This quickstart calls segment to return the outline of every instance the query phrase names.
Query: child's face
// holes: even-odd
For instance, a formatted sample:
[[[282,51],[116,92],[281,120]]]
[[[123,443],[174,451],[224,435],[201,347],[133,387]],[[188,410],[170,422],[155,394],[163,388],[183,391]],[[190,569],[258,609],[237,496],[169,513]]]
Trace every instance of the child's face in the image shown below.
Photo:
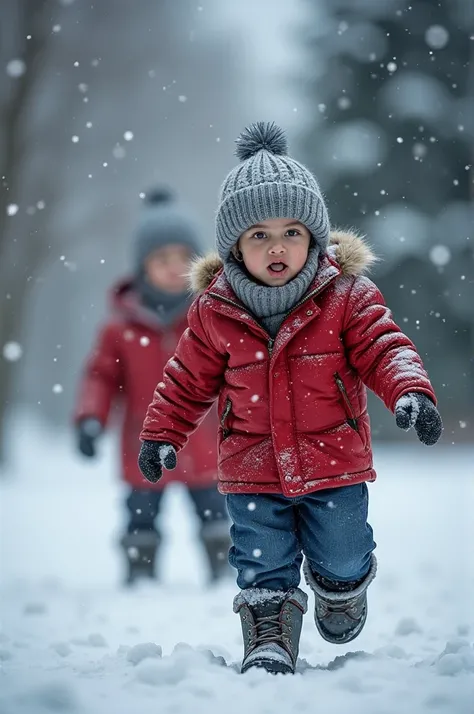
[[[185,246],[179,245],[169,244],[161,247],[152,252],[146,259],[144,263],[144,270],[147,281],[154,287],[171,294],[176,294],[183,293],[186,289],[186,274],[189,269],[189,263],[191,256],[189,249]]]
[[[251,227],[241,235],[237,245],[242,254],[244,263],[250,274],[260,282],[270,286],[280,286],[284,285],[294,278],[302,269],[307,259],[311,235],[307,228],[297,221],[289,219],[269,219]]]

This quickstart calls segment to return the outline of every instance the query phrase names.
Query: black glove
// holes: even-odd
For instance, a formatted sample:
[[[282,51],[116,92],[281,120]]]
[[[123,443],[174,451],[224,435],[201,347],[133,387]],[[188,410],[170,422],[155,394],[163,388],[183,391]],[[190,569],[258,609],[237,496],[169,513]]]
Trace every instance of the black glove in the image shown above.
[[[437,409],[429,397],[423,393],[412,392],[404,395],[398,400],[395,406],[395,413],[396,423],[399,428],[407,430],[414,426],[419,440],[426,445],[434,445],[440,438],[443,428],[441,417]]]
[[[158,482],[162,476],[163,467],[169,470],[173,470],[177,464],[177,457],[175,448],[170,444],[165,442],[145,440],[142,443],[138,459],[138,465],[143,475],[149,482],[154,483]]]
[[[95,457],[96,453],[96,439],[99,437],[103,430],[101,423],[96,418],[88,417],[80,421],[77,427],[78,443],[78,448],[83,455],[89,458]]]

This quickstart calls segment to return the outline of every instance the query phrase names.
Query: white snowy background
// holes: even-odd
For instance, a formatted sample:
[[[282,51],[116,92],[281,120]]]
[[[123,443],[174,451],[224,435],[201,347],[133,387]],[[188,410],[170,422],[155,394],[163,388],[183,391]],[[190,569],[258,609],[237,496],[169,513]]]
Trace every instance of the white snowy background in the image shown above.
[[[93,465],[77,463],[65,433],[46,431],[35,421],[23,416],[13,431],[18,457],[1,483],[1,560],[0,711],[4,714],[42,714],[50,712],[85,714],[170,713],[255,714],[331,712],[338,714],[472,714],[474,698],[474,560],[472,556],[474,484],[472,447],[377,446],[374,456],[380,479],[370,487],[370,517],[378,544],[379,573],[370,590],[370,613],[364,633],[347,647],[330,645],[319,638],[309,610],[304,621],[298,670],[294,677],[273,676],[255,670],[241,676],[237,670],[242,651],[239,617],[232,613],[233,580],[210,589],[206,584],[206,564],[197,544],[197,523],[179,486],[167,493],[162,525],[166,535],[161,561],[162,582],[126,591],[120,584],[121,564],[116,542],[122,523],[121,488],[115,480],[113,439],[104,442],[100,461]]]

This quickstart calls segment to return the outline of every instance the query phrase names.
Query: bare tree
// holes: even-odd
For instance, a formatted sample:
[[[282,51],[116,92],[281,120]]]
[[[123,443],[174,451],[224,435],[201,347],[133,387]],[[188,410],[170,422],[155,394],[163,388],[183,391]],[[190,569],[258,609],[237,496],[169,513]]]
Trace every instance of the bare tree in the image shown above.
[[[25,133],[25,114],[29,107],[32,94],[41,73],[42,61],[52,26],[47,22],[53,11],[51,0],[11,0],[1,5],[1,18],[2,36],[8,31],[10,38],[2,37],[3,59],[2,65],[10,68],[8,83],[3,87],[0,124],[3,141],[0,156],[0,283],[2,287],[2,303],[0,311],[0,347],[13,340],[17,340],[21,326],[21,318],[28,288],[29,278],[41,255],[41,243],[35,234],[24,233],[20,240],[12,234],[9,215],[18,201],[22,175],[25,169],[26,146]],[[5,459],[5,443],[4,436],[5,416],[10,403],[13,377],[12,363],[7,360],[0,360],[0,463]],[[7,51],[14,52],[13,58],[4,56]]]

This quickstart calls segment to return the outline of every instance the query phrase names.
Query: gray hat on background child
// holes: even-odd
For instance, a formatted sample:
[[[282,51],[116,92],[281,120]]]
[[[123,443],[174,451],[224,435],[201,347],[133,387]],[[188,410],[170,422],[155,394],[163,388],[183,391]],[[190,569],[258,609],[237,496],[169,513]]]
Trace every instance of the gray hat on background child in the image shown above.
[[[171,293],[160,289],[150,283],[146,276],[145,260],[155,251],[167,245],[177,245],[187,247],[191,256],[201,255],[204,249],[198,225],[193,218],[175,197],[174,193],[167,187],[163,186],[147,191],[140,214],[133,247],[133,255],[135,276],[134,283],[143,305],[158,315],[162,324],[166,326],[172,324],[189,306],[190,297],[187,289],[179,294]]]
[[[237,140],[236,154],[241,163],[231,170],[222,185],[216,219],[216,246],[220,257],[224,262],[228,260],[230,251],[244,231],[263,220],[282,218],[295,219],[308,228],[321,253],[325,252],[329,238],[330,224],[323,196],[314,175],[304,166],[287,155],[286,133],[272,122],[258,122],[245,129]]]
[[[138,274],[142,271],[144,262],[149,255],[155,250],[169,244],[183,245],[189,248],[190,252],[195,255],[200,255],[203,251],[203,245],[198,225],[176,198],[172,190],[164,186],[149,190],[146,194],[139,218],[134,244],[134,258],[136,273]]]

